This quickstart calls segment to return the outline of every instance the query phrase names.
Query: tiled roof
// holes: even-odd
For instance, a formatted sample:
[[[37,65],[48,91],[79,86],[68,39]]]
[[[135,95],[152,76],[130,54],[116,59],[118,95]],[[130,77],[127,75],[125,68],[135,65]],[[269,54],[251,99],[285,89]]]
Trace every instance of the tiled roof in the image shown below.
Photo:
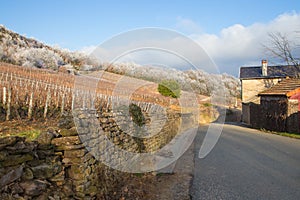
[[[258,94],[259,96],[268,95],[282,95],[287,96],[289,97],[298,92],[300,92],[300,79],[292,78],[294,79],[288,78],[283,80],[274,86],[269,89],[266,90]]]
[[[263,76],[262,74],[262,70],[261,66],[253,67],[241,67],[240,70],[240,79],[246,79],[265,78],[286,77],[294,77],[295,75],[296,70],[294,66],[290,65],[284,65],[280,66],[268,66],[267,71],[268,76]]]

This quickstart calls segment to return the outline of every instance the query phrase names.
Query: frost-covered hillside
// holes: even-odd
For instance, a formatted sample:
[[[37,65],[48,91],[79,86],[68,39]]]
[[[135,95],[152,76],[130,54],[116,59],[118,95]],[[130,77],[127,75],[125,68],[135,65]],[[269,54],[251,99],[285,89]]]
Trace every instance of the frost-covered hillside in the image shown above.
[[[238,79],[228,74],[209,74],[203,71],[195,70],[182,71],[173,69],[158,68],[151,66],[147,66],[147,67],[132,63],[123,63],[109,64],[98,61],[83,53],[79,52],[71,52],[71,51],[47,45],[34,39],[28,38],[5,28],[4,26],[0,25],[0,61],[14,64],[22,66],[29,66],[33,67],[57,70],[64,65],[70,67],[74,70],[83,71],[97,70],[100,69],[115,73],[122,74],[141,79],[149,80],[155,82],[159,82],[165,79],[173,79],[180,83],[183,90],[191,91],[191,90],[203,95],[209,95],[217,88],[222,88],[221,86],[225,86],[224,94],[228,97],[229,103],[233,103],[240,96]]]
[[[205,72],[201,70],[193,70],[183,71],[172,69],[159,68],[150,66],[142,66],[132,63],[118,63],[116,64],[107,66],[105,69],[110,72],[121,74],[141,79],[143,79],[155,82],[159,82],[165,79],[172,79],[177,81],[181,85],[182,89],[189,91],[195,91],[200,94],[205,95],[210,95],[214,89],[222,88],[220,89],[226,88],[224,92],[226,96],[232,98],[232,101],[240,96],[239,85],[240,83],[238,79],[230,75],[226,74],[210,74]]]
[[[95,61],[84,54],[79,52],[72,52],[64,49],[56,48],[44,44],[34,39],[28,38],[5,28],[3,25],[0,25],[0,61],[7,62],[13,64],[24,66],[28,66],[42,68],[46,68],[56,70],[61,66],[68,64],[71,64],[73,67],[78,69],[83,66],[89,65],[93,65],[97,64]]]

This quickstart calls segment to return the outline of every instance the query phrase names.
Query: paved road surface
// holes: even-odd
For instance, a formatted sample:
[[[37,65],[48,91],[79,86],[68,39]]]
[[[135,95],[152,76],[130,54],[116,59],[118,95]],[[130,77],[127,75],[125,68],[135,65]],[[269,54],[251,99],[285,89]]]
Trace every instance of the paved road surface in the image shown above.
[[[295,200],[300,199],[300,140],[270,134],[264,133],[259,131],[232,125],[224,125],[223,132],[217,144],[208,156],[203,159],[198,158],[199,149],[205,133],[205,127],[201,128],[196,138],[194,178],[191,188],[192,200],[205,199],[244,199],[278,199],[282,200],[287,199]]]

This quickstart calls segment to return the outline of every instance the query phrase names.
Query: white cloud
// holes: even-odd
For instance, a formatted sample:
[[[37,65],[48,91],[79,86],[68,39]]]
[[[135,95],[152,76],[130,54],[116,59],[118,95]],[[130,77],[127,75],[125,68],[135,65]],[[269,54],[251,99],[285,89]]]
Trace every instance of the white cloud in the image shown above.
[[[221,72],[226,72],[237,76],[239,71],[239,67],[243,65],[259,65],[261,59],[269,59],[264,49],[262,44],[266,44],[269,40],[268,35],[270,33],[280,32],[287,35],[289,39],[292,43],[300,44],[300,13],[287,13],[278,16],[273,20],[267,23],[257,23],[247,26],[240,24],[235,24],[229,27],[222,29],[219,34],[210,34],[202,33],[200,26],[191,20],[178,17],[176,27],[185,32],[191,32],[190,37],[203,48],[218,66]],[[162,30],[150,30],[145,29],[134,32],[126,32],[112,39],[114,40],[103,44],[94,52],[102,58],[114,58],[128,52],[121,60],[135,62],[139,64],[155,62],[163,65],[175,65],[182,66],[182,60],[169,56],[165,53],[159,54],[144,50],[144,54],[140,52],[135,51],[129,55],[129,52],[135,49],[152,46],[172,51],[184,56],[194,63],[204,63],[203,59],[207,60],[204,53],[191,42],[184,37],[178,37],[178,33],[174,32],[176,34]],[[95,46],[91,46],[83,48],[82,52],[90,53],[95,50]],[[162,63],[159,63],[159,58]]]
[[[267,54],[264,51],[263,44],[267,44],[269,40],[268,35],[270,33],[280,32],[286,35],[292,43],[300,44],[299,40],[300,38],[300,14],[293,13],[291,14],[282,14],[270,22],[265,24],[261,23],[256,23],[249,26],[244,26],[239,23],[223,29],[218,35],[210,34],[204,34],[192,35],[191,37],[199,43],[208,53],[217,64],[222,71],[228,72],[234,75],[237,75],[238,69],[241,65],[256,64],[260,64],[260,59],[265,58],[269,59]]]
[[[186,18],[181,17],[177,17],[177,22],[175,26],[176,28],[177,29],[190,34],[190,33],[194,34],[198,33],[197,34],[202,32],[202,30],[198,24],[191,20]]]
[[[215,66],[205,52],[196,42],[185,36],[177,32],[166,29],[156,28],[143,28],[126,32],[116,36],[103,43],[92,52],[92,55],[101,61],[116,62],[133,62],[142,65],[148,65],[152,63],[156,63],[160,66],[168,66],[179,69],[190,69],[195,67],[211,72],[217,72]]]

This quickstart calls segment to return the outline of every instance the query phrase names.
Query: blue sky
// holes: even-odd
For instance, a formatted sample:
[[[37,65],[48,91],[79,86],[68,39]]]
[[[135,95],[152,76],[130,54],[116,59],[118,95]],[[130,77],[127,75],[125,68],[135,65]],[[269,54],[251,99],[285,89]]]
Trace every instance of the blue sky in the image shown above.
[[[136,1],[131,0],[127,1],[102,1],[52,0],[50,1],[22,0],[1,1],[0,14],[0,23],[12,30],[29,37],[33,37],[51,45],[55,45],[72,50],[80,50],[86,47],[95,46],[121,32],[142,27],[158,27],[172,29],[180,32],[194,39],[200,43],[203,42],[203,46],[208,48],[208,53],[214,54],[213,50],[209,50],[212,44],[205,44],[205,42],[214,37],[225,40],[224,30],[235,32],[237,27],[238,30],[247,30],[255,25],[270,26],[277,21],[280,21],[280,17],[288,16],[294,19],[293,26],[299,20],[300,6],[296,0],[274,1],[253,0],[251,1],[216,1],[212,0],[208,1],[156,1],[152,0]],[[221,70],[235,75],[235,69],[238,65],[251,64],[255,58],[240,60],[230,70],[230,61],[226,61],[216,58],[217,64],[221,66]]]

